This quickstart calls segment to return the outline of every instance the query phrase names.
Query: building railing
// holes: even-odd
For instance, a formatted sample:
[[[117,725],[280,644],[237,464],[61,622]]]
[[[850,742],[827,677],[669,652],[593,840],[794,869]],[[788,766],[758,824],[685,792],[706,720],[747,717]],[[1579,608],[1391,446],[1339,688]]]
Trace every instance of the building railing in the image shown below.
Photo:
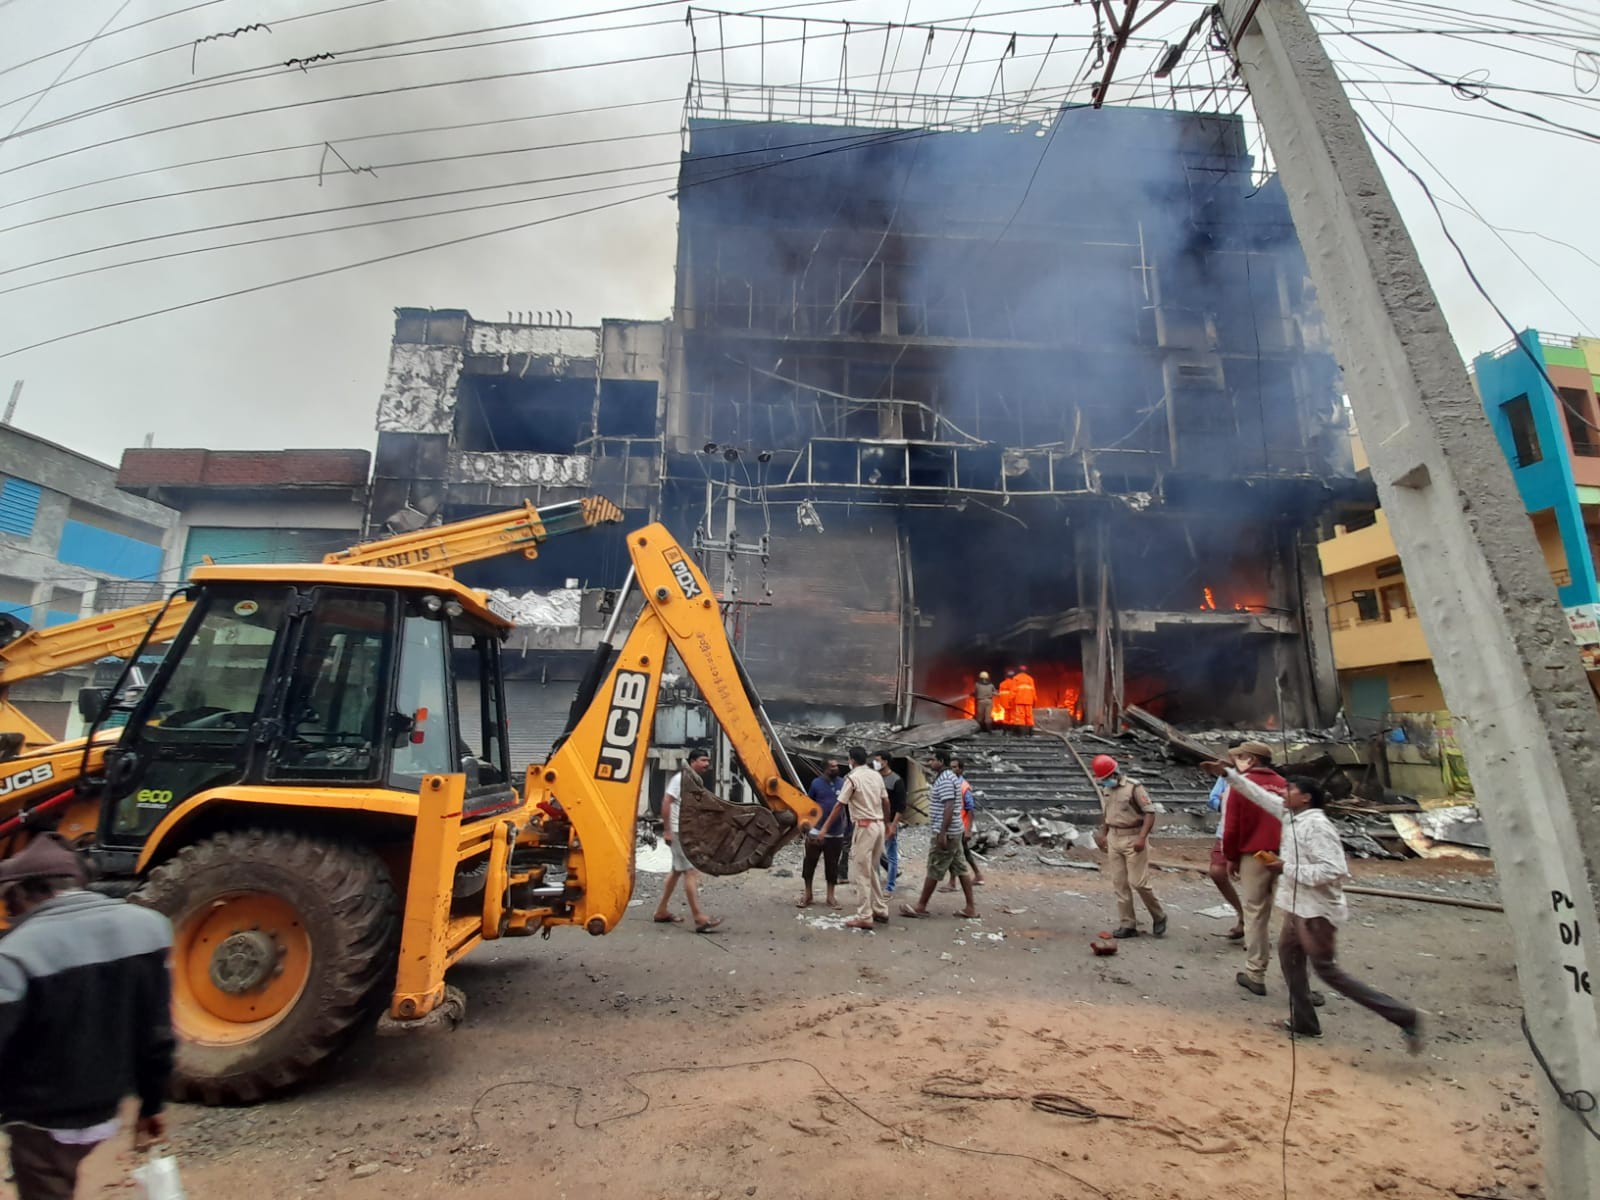
[[[1559,349],[1573,349],[1577,347],[1580,337],[1576,335],[1561,335],[1542,332],[1537,333],[1538,344]],[[1498,359],[1518,351],[1520,338],[1511,340],[1488,352],[1488,357]]]

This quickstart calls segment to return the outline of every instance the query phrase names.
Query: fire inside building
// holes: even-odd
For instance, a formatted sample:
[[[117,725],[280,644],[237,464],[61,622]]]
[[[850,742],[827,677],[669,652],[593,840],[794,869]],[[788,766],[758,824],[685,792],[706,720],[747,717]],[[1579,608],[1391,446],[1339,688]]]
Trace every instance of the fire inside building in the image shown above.
[[[1040,684],[1039,706],[1106,727],[1131,703],[1178,723],[1264,727],[1330,722],[1339,703],[1316,550],[1318,530],[1372,502],[1353,472],[1337,371],[1281,188],[1254,175],[1240,116],[1134,108],[1057,107],[1035,120],[985,118],[913,135],[881,121],[818,120],[814,104],[803,120],[690,114],[680,172],[675,301],[671,320],[573,328],[562,313],[513,314],[492,324],[458,311],[400,310],[380,421],[371,523],[392,528],[595,491],[699,544],[756,687],[778,715],[941,720],[966,703],[977,672],[1026,664]],[[554,545],[537,563],[503,560],[473,567],[468,583],[501,589],[538,621],[522,647],[529,690],[576,677],[627,563],[617,534]]]

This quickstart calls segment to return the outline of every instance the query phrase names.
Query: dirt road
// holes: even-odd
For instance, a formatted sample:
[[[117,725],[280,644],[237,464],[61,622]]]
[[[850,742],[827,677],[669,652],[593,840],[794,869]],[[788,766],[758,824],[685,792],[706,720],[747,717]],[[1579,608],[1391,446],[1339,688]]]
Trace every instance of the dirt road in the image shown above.
[[[1093,959],[1086,944],[1115,914],[1101,875],[1039,865],[1031,851],[996,863],[979,895],[982,921],[956,921],[952,896],[936,895],[937,918],[866,933],[844,931],[819,908],[799,914],[792,849],[774,871],[706,883],[708,904],[727,921],[715,937],[649,922],[661,877],[643,874],[630,920],[602,940],[573,932],[486,947],[451,976],[470,996],[467,1024],[434,1040],[362,1041],[320,1086],[288,1100],[248,1110],[177,1109],[174,1138],[192,1198],[338,1197],[342,1200],[415,1197],[800,1197],[1013,1196],[1268,1200],[1283,1195],[1284,1125],[1292,1080],[1295,1100],[1286,1140],[1291,1197],[1540,1196],[1534,1089],[1520,1035],[1507,928],[1498,914],[1356,897],[1341,956],[1350,970],[1419,1004],[1429,1015],[1431,1038],[1422,1058],[1407,1058],[1393,1029],[1335,995],[1323,1011],[1325,1039],[1292,1047],[1277,1027],[1287,1005],[1275,965],[1264,1001],[1235,986],[1241,951],[1220,936],[1228,924],[1197,914],[1219,900],[1202,875],[1160,874],[1157,891],[1174,905],[1168,937],[1127,943],[1114,959]],[[1355,864],[1364,881],[1492,896],[1493,878],[1477,864]],[[119,1194],[116,1146],[92,1157],[90,1194]],[[1035,1093],[1057,1093],[1106,1116],[1094,1121],[1033,1105]],[[1203,841],[1162,844],[1157,857],[1201,861]]]

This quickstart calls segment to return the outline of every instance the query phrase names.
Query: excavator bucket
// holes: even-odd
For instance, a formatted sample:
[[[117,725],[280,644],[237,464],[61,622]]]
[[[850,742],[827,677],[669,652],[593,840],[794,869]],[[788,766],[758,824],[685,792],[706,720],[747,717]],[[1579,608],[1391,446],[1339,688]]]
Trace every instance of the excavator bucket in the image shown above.
[[[792,811],[775,811],[761,804],[741,804],[722,800],[707,790],[690,784],[685,786],[680,805],[678,836],[685,854],[697,869],[711,875],[732,875],[757,867],[769,866],[777,850],[798,832],[797,818]]]

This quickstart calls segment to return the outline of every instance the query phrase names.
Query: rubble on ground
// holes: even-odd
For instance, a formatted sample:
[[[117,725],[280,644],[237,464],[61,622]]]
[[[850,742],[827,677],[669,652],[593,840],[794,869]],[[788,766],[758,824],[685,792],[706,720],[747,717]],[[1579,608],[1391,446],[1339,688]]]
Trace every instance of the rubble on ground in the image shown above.
[[[1189,813],[1197,834],[1209,833],[1206,802],[1215,780],[1198,766],[1245,740],[1261,741],[1273,747],[1278,772],[1313,777],[1329,791],[1329,813],[1351,858],[1398,859],[1413,855],[1487,857],[1487,841],[1473,806],[1457,806],[1430,814],[1415,799],[1383,787],[1379,770],[1368,763],[1365,745],[1339,730],[1180,730],[1132,705],[1123,728],[1112,734],[1081,727],[1023,737],[997,732],[980,732],[972,720],[943,721],[907,729],[884,722],[861,722],[829,727],[779,723],[778,733],[789,752],[806,761],[841,754],[853,743],[919,758],[923,749],[947,744],[967,759],[967,773],[979,795],[981,812],[974,843],[982,852],[1014,854],[1019,845],[1058,849],[1090,843],[1090,835],[1079,828],[1093,820],[1100,801],[1089,767],[1095,755],[1114,756],[1124,774],[1141,781],[1162,813]],[[1059,762],[1045,748],[1060,747]]]

